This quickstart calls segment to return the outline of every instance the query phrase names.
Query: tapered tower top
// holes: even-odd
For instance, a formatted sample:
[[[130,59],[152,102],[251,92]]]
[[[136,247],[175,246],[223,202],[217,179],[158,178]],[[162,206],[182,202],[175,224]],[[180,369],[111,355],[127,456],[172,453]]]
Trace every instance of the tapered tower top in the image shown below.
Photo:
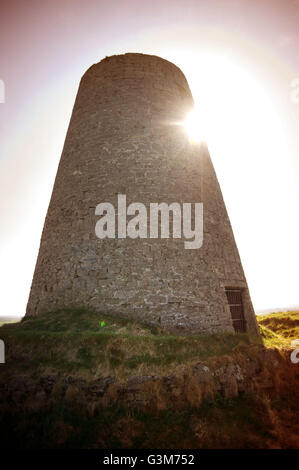
[[[101,105],[101,112],[106,112],[106,116],[109,121],[109,112],[113,114],[114,119],[121,115],[122,118],[122,126],[128,127],[132,125],[132,121],[145,125],[152,123],[155,119],[162,120],[183,120],[193,105],[193,99],[185,76],[177,66],[168,61],[155,56],[136,53],[128,53],[107,57],[87,70],[81,80],[78,96],[85,104],[85,109],[88,105],[89,112],[96,112]]]

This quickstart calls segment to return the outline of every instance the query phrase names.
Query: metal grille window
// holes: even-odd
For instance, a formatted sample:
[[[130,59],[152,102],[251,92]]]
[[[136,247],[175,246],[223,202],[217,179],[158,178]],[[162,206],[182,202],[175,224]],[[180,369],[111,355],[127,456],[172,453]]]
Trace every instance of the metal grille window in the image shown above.
[[[242,298],[242,291],[239,289],[226,289],[226,294],[230,309],[234,328],[236,332],[246,332],[246,323],[244,315],[243,303]]]

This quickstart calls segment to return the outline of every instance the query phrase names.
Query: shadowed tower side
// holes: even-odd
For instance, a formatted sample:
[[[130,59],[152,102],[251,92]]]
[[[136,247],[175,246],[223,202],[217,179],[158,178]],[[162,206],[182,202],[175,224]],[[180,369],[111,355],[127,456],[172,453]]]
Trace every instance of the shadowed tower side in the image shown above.
[[[27,309],[27,316],[64,308],[86,308],[132,318],[162,326],[173,332],[192,333],[205,333],[242,330],[257,334],[257,325],[240,259],[219,186],[207,148],[190,143],[182,126],[177,125],[191,108],[193,101],[187,82],[182,72],[174,64],[155,56],[129,53],[104,59],[87,70],[80,83],[45,222]],[[203,203],[204,238],[202,247],[197,250],[184,249],[184,239],[121,238],[99,240],[95,233],[95,207],[102,202],[109,202],[117,208],[118,194],[126,194],[127,204],[141,202],[149,209],[150,203]]]

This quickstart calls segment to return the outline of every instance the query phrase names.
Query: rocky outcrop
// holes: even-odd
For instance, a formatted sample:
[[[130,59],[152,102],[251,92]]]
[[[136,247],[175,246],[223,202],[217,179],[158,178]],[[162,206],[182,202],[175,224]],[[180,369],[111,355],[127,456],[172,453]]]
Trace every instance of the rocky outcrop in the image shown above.
[[[299,376],[298,365],[291,363],[288,353],[283,354],[277,350],[265,349],[261,346],[256,346],[250,350],[252,354],[238,352],[238,356],[224,356],[210,359],[205,362],[199,362],[177,374],[172,374],[164,376],[142,375],[134,376],[123,382],[112,376],[106,376],[91,380],[86,378],[73,376],[43,375],[35,379],[26,375],[11,376],[5,383],[0,383],[0,412],[38,411],[40,409],[49,407],[59,400],[63,400],[79,413],[91,416],[97,414],[105,407],[112,405],[154,413],[171,408],[178,410],[190,407],[200,407],[204,400],[214,400],[218,394],[227,399],[237,397],[243,394],[254,394],[265,391],[269,394],[283,394],[285,390],[297,392]]]

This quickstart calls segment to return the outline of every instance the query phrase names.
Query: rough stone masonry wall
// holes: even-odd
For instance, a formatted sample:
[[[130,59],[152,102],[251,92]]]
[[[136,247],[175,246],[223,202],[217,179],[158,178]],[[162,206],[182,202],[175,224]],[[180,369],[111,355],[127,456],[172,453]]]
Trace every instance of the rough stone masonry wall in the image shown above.
[[[26,315],[34,315],[67,307],[85,307],[98,311],[135,318],[150,323],[159,324],[173,332],[190,333],[207,333],[233,330],[231,317],[225,294],[225,287],[240,287],[244,289],[245,315],[250,333],[257,334],[257,326],[238,252],[215,173],[206,147],[190,143],[184,129],[176,123],[183,119],[192,106],[193,100],[185,77],[176,66],[158,57],[140,54],[127,54],[107,58],[89,68],[81,81],[65,142],[45,223]],[[95,225],[99,217],[95,216],[95,207],[102,202],[110,202],[117,208],[117,194],[127,194],[127,206],[132,202],[142,202],[148,209],[151,202],[204,203],[204,241],[200,250],[185,250],[182,239],[98,239],[95,234]]]

